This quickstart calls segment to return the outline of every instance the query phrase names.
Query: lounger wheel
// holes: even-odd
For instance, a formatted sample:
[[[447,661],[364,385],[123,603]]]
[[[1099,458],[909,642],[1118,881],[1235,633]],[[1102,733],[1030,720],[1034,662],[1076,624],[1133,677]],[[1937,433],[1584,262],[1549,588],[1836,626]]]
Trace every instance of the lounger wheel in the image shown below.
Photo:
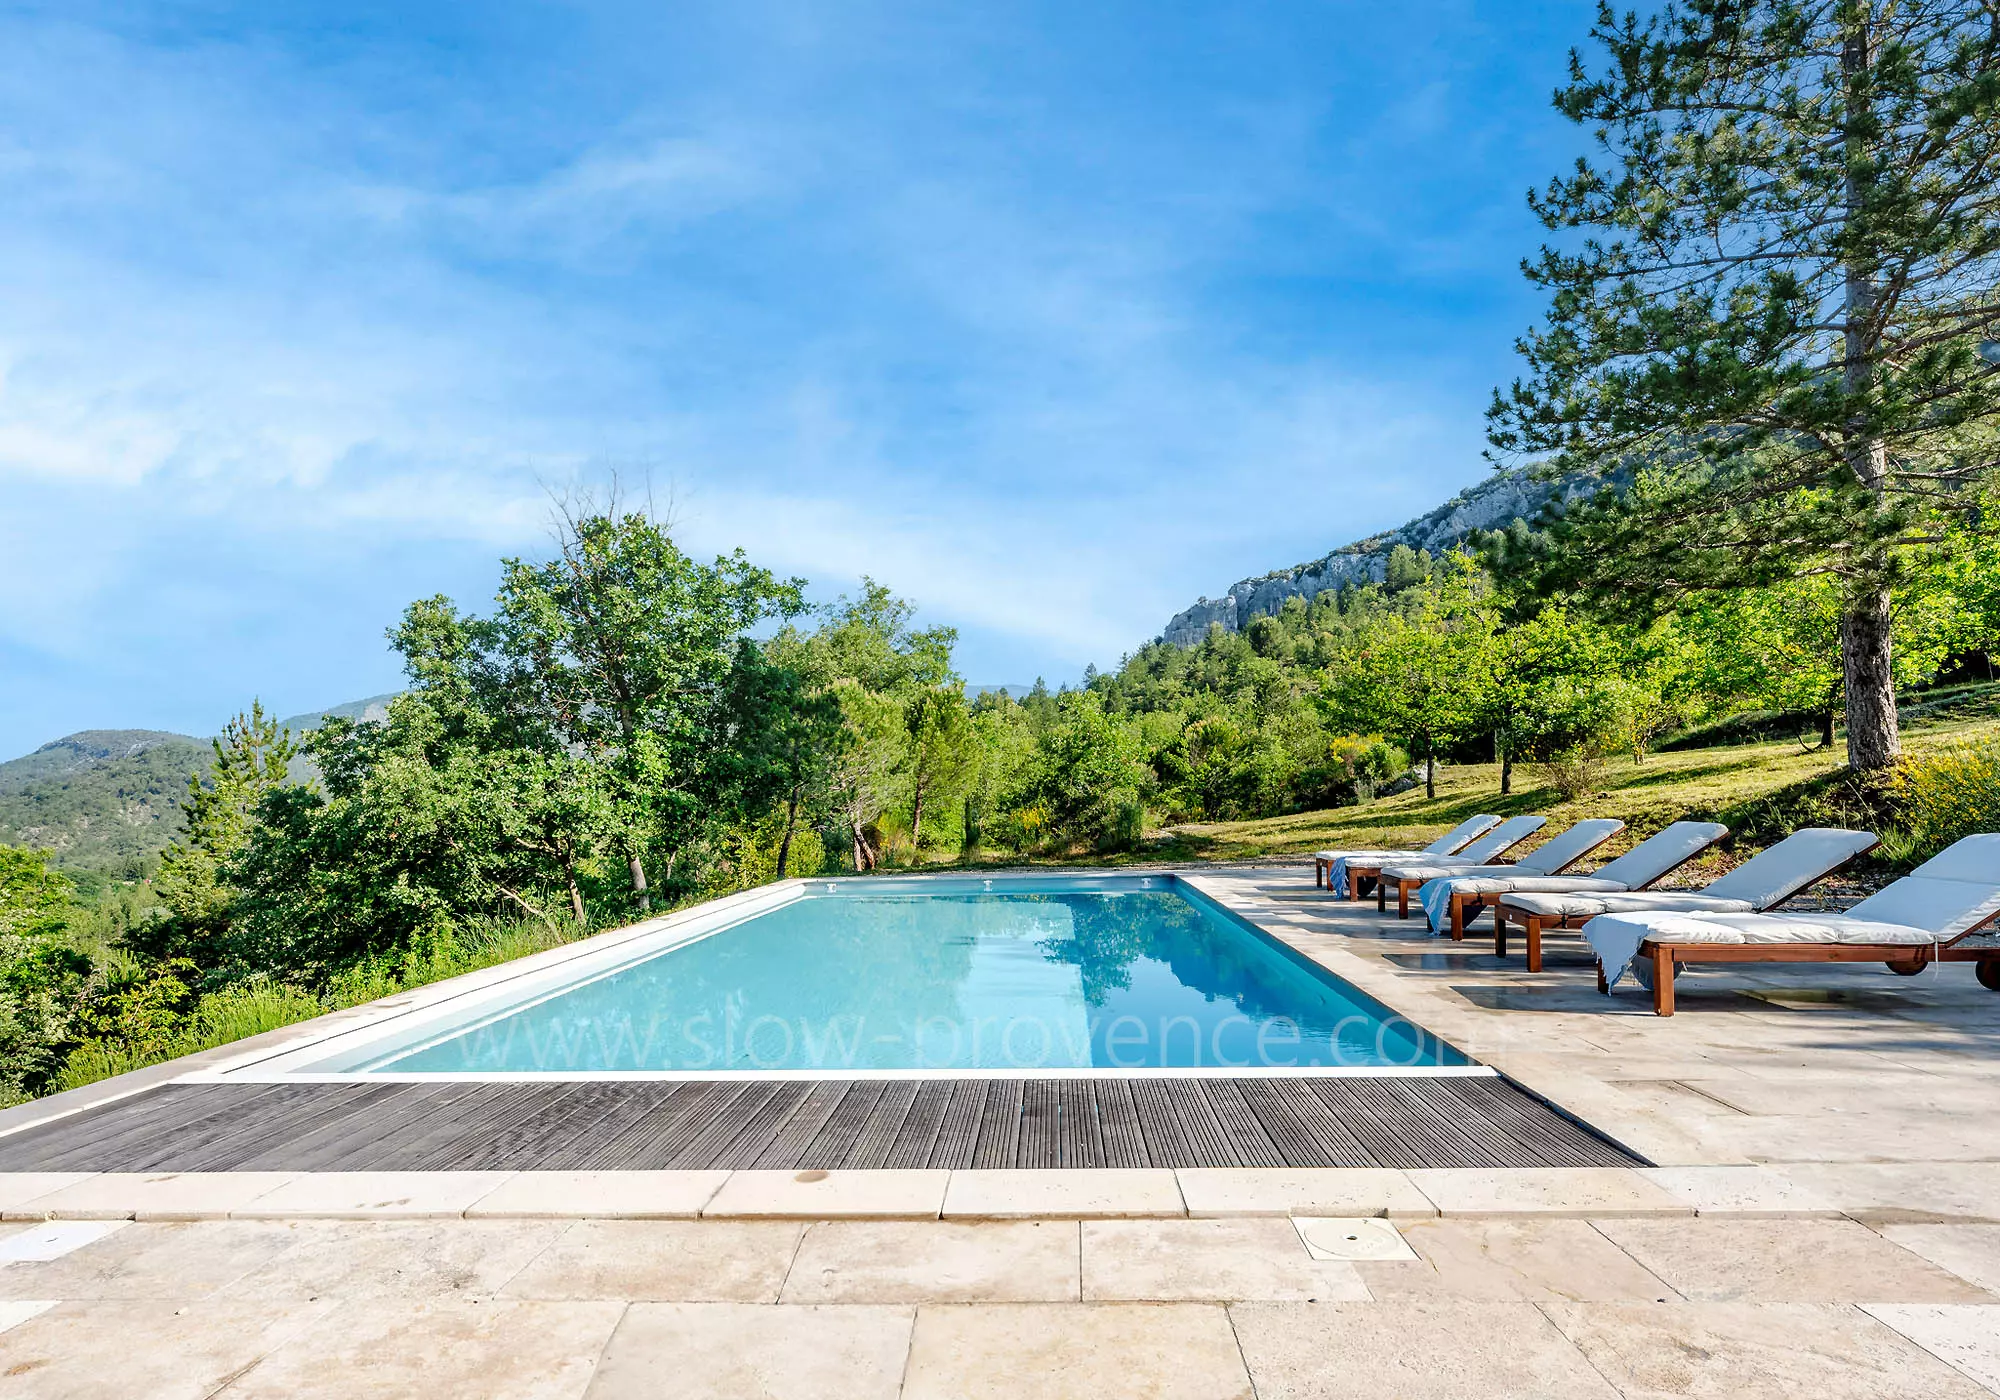
[[[1923,960],[1908,960],[1906,961],[1891,961],[1886,964],[1889,970],[1900,976],[1916,976],[1925,970],[1926,964]]]
[[[1975,965],[1976,976],[1980,984],[1989,990],[2000,992],[2000,959],[1980,958]]]

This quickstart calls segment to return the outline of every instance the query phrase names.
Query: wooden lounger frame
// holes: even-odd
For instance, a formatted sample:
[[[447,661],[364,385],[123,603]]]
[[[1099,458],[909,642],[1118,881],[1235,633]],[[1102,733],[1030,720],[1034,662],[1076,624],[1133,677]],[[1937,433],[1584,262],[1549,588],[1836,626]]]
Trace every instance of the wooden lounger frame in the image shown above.
[[[1975,963],[1977,980],[1990,990],[2000,991],[2000,947],[1961,948],[1958,942],[2000,918],[2000,911],[1946,942],[1915,945],[1783,943],[1740,944],[1678,943],[1648,940],[1641,943],[1637,956],[1648,959],[1652,965],[1654,1012],[1660,1016],[1674,1015],[1674,975],[1679,964],[1699,962],[1724,963],[1777,962],[1812,963],[1881,962],[1898,975],[1917,975],[1933,962],[1966,961]],[[1598,967],[1599,992],[1610,993],[1601,962]]]

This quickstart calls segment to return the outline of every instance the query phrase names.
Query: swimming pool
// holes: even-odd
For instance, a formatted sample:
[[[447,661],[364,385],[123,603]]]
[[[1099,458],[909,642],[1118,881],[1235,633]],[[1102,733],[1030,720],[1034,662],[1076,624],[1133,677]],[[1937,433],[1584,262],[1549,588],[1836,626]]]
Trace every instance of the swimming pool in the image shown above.
[[[437,1007],[290,1061],[301,1072],[428,1077],[810,1072],[827,1074],[1163,1070],[1447,1069],[1471,1064],[1461,1053],[1270,937],[1172,875],[1060,878],[849,879],[814,883],[749,914],[660,939],[642,938]]]

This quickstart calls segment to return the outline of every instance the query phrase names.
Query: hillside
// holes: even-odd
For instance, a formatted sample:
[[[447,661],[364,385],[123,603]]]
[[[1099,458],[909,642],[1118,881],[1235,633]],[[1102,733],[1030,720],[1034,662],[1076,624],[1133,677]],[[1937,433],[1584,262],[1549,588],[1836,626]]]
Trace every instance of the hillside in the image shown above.
[[[180,802],[190,776],[210,762],[210,741],[170,732],[145,730],[91,730],[64,737],[12,761],[0,763],[0,843],[54,849],[58,866],[71,872],[134,877],[146,871],[181,829]],[[296,733],[319,727],[324,715],[380,719],[391,695],[380,695],[292,717],[282,723]]]
[[[0,843],[53,848],[59,866],[77,871],[137,875],[168,843],[180,826],[180,800],[190,775],[208,760],[208,743],[185,735],[145,730],[92,730],[70,735],[0,766]]]
[[[1240,581],[1218,599],[1203,598],[1168,622],[1159,640],[1182,646],[1198,644],[1216,622],[1229,632],[1240,631],[1256,615],[1275,615],[1287,598],[1298,596],[1309,602],[1316,594],[1348,584],[1381,583],[1389,554],[1399,544],[1436,555],[1452,548],[1474,531],[1505,527],[1518,518],[1532,521],[1555,495],[1571,495],[1580,487],[1532,479],[1522,469],[1498,473],[1402,526],[1341,547],[1318,560]]]

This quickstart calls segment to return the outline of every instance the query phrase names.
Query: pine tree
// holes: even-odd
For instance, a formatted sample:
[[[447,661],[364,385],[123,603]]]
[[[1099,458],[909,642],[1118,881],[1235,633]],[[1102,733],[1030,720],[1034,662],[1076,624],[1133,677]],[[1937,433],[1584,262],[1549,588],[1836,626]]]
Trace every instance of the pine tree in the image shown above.
[[[1527,274],[1553,297],[1546,324],[1520,342],[1529,370],[1489,411],[1494,456],[1539,458],[1554,470],[1598,472],[1607,488],[1555,520],[1545,548],[1505,551],[1507,564],[1548,593],[1573,592],[1618,612],[1647,612],[1691,592],[1754,587],[1799,576],[1832,576],[1841,586],[1840,647],[1852,766],[1866,770],[1889,766],[1899,754],[1891,648],[1892,592],[1912,556],[1976,507],[1978,479],[1992,470],[1979,430],[2000,415],[1991,338],[2000,315],[2000,7],[1991,0],[1690,0],[1642,21],[1601,8],[1593,32],[1607,59],[1596,74],[1577,55],[1556,107],[1589,129],[1609,159],[1554,181],[1530,203],[1551,230],[1584,232],[1542,252]]]

